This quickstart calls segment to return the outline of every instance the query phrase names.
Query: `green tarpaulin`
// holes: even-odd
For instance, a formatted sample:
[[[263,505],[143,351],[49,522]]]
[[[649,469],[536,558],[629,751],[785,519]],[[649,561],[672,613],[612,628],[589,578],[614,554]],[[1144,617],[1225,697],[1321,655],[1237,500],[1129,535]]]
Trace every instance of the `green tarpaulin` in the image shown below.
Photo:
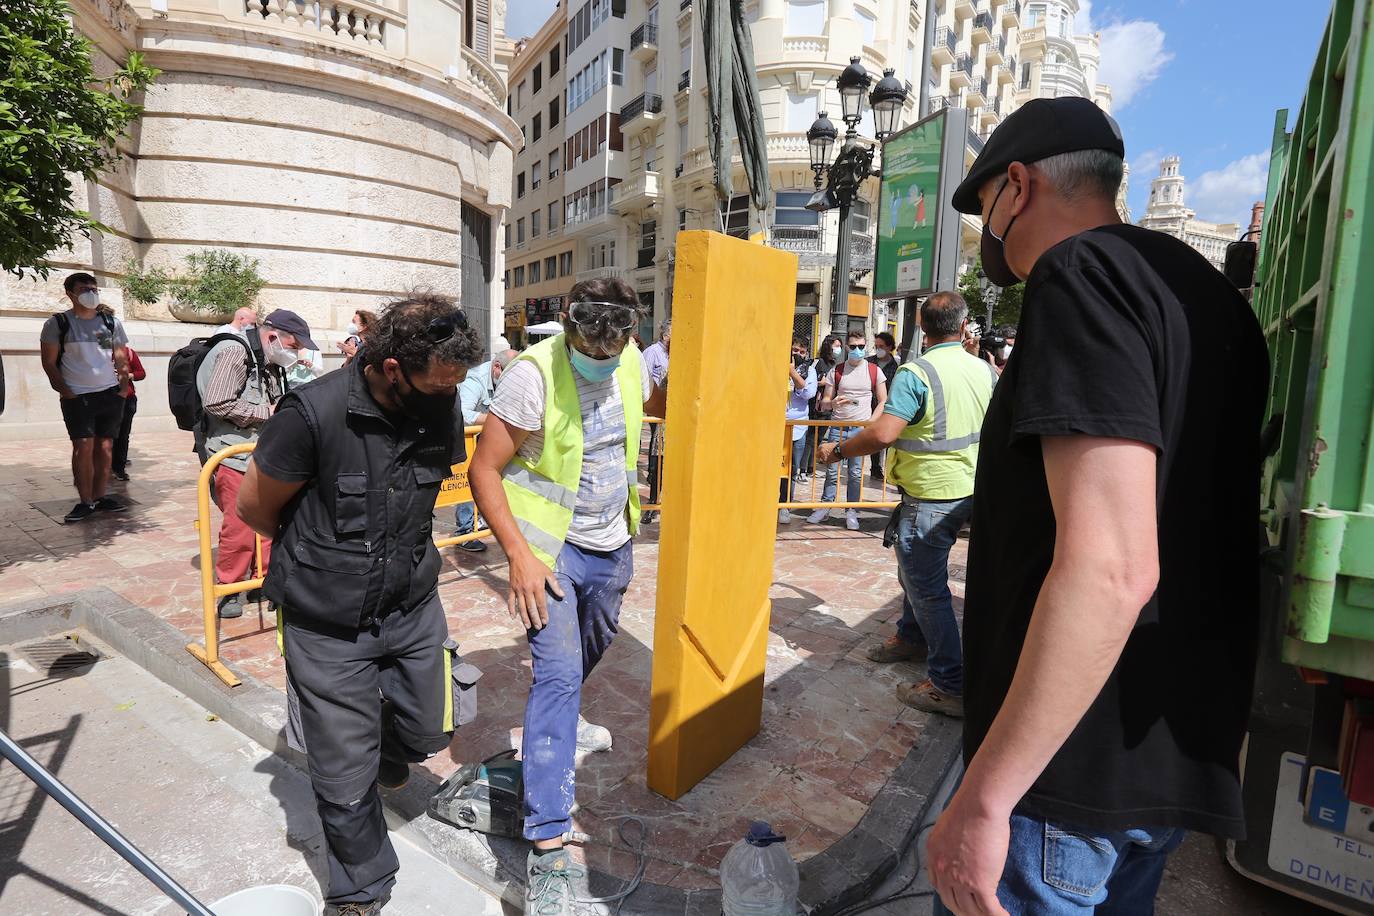
[[[731,163],[734,142],[737,138],[753,208],[762,214],[767,212],[771,198],[766,149],[766,138],[759,96],[750,28],[745,19],[743,0],[699,0],[703,7],[703,33],[709,96],[709,136],[715,169],[717,196],[725,204],[734,196]]]

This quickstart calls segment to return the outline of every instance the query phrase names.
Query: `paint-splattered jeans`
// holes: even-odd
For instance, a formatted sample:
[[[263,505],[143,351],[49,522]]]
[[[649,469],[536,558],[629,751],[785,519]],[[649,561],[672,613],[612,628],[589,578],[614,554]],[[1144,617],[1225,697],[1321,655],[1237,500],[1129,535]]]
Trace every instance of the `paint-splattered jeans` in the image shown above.
[[[525,811],[524,837],[532,841],[552,839],[571,829],[571,812],[575,799],[574,759],[582,683],[604,655],[616,633],[621,601],[634,571],[631,541],[611,552],[596,552],[567,543],[558,556],[555,573],[564,596],[561,600],[546,592],[549,623],[544,629],[527,631],[532,660],[533,680],[526,706],[522,749]]]

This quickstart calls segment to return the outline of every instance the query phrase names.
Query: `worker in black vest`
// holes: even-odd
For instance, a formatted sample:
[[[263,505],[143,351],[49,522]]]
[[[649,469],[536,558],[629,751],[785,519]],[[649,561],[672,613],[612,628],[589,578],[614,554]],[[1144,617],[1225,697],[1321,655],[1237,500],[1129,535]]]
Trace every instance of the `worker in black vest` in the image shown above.
[[[287,672],[292,738],[303,744],[327,842],[329,876],[325,916],[374,916],[387,901],[399,864],[386,830],[378,787],[399,788],[409,775],[408,763],[421,761],[448,746],[454,730],[447,625],[436,587],[441,561],[432,539],[433,510],[441,482],[466,454],[456,392],[469,367],[481,360],[481,343],[451,299],[437,296],[417,296],[394,303],[370,330],[366,347],[350,366],[288,393],[262,431],[238,498],[239,515],[255,530],[276,542],[263,591],[279,606],[278,629]]]

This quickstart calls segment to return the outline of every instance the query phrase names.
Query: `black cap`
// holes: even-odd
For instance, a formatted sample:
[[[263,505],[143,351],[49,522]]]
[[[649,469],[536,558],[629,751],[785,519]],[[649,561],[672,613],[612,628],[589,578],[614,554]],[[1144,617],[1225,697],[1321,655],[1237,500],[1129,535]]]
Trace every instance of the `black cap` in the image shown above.
[[[299,315],[292,311],[284,309],[277,309],[270,313],[263,321],[263,325],[290,334],[297,339],[298,349],[319,350],[311,338],[309,326]]]
[[[1120,129],[1115,120],[1090,100],[1080,97],[1062,97],[1051,99],[1032,99],[1012,113],[997,127],[976,159],[967,176],[954,192],[952,200],[954,208],[961,213],[978,214],[982,211],[977,192],[987,180],[1003,171],[1013,162],[1029,163],[1063,153],[1094,149],[1106,150],[1124,159],[1124,143]]]

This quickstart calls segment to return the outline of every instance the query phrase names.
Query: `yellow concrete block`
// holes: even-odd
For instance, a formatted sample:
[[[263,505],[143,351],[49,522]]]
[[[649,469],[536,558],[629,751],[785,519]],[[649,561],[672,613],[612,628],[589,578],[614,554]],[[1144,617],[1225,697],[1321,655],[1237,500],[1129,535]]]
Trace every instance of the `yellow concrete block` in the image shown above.
[[[782,423],[797,270],[795,255],[706,231],[683,231],[676,236],[673,343],[668,390],[666,455],[654,648],[648,770],[648,786],[670,798],[680,797],[756,734],[760,726],[776,530],[779,429]]]

